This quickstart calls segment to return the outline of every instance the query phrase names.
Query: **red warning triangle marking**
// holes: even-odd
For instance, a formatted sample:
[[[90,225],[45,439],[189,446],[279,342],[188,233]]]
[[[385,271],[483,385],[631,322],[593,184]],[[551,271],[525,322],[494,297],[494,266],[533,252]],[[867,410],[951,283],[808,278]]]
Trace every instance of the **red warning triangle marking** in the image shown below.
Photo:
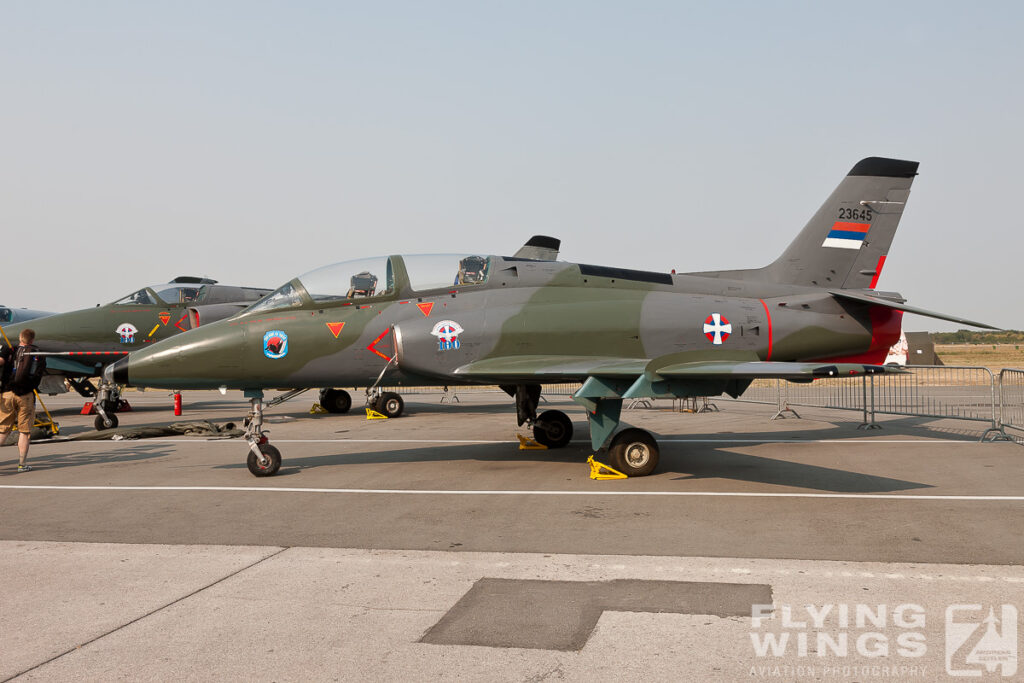
[[[334,336],[337,339],[345,325],[345,322],[327,322],[326,325]]]
[[[433,308],[434,302],[427,302],[425,303],[418,303],[417,306],[425,316],[429,316]]]
[[[157,316],[163,325],[167,325],[170,319],[170,313],[166,312],[162,312]]]

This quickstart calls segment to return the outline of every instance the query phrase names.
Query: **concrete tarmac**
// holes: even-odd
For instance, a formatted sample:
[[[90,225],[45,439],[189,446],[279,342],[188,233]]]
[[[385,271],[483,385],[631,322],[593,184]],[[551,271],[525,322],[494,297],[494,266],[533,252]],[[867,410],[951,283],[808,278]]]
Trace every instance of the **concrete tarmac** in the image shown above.
[[[1017,606],[1024,604],[1024,548],[1018,533],[1024,521],[1024,451],[1015,443],[976,443],[980,430],[971,422],[883,419],[881,431],[857,431],[858,416],[836,411],[801,411],[802,419],[770,421],[773,407],[720,401],[721,413],[678,414],[661,407],[625,412],[625,420],[659,435],[663,459],[655,476],[619,481],[590,480],[586,423],[571,401],[552,399],[575,420],[577,439],[562,451],[519,451],[512,402],[500,394],[460,391],[460,405],[438,405],[439,395],[408,396],[406,417],[369,422],[360,415],[309,415],[309,397],[270,410],[270,439],[284,454],[280,475],[255,479],[245,467],[246,446],[237,439],[174,438],[38,443],[30,453],[34,471],[16,475],[16,448],[0,449],[0,573],[0,675],[51,680],[103,678],[305,680],[426,678],[620,680],[624,678],[726,680],[757,678],[870,680],[894,675],[872,667],[902,667],[903,678],[942,679],[950,668],[970,669],[971,641],[944,659],[949,605]],[[211,392],[186,394],[186,419],[241,422],[246,403]],[[783,611],[810,605],[872,611],[875,621],[847,627],[837,617],[800,629]],[[767,632],[814,640],[819,632],[848,636],[848,650],[812,642],[811,652],[758,653],[759,637]],[[127,394],[136,409],[120,415],[122,427],[173,422],[167,395]],[[77,398],[48,400],[67,435],[91,431],[92,417],[77,416]],[[523,606],[547,601],[593,605],[565,622]],[[766,595],[774,617],[759,624],[735,609]],[[464,644],[430,641],[438,631],[477,636]],[[979,624],[988,612],[960,610],[952,618]]]

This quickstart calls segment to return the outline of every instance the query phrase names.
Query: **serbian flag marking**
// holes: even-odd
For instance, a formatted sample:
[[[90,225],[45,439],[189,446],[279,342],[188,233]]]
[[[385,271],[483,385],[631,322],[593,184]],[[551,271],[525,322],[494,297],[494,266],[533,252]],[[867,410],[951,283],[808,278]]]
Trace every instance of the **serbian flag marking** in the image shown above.
[[[858,249],[862,246],[871,223],[860,223],[836,221],[821,246],[826,247],[852,249]]]

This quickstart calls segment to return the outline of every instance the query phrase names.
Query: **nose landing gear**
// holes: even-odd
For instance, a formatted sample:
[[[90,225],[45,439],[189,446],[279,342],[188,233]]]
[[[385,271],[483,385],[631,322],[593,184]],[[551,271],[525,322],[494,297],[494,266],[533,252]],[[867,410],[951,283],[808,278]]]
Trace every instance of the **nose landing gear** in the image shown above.
[[[101,381],[97,394],[93,403],[95,409],[98,414],[94,422],[95,429],[99,431],[118,427],[118,420],[116,413],[121,401],[121,389],[119,385]]]
[[[249,452],[247,460],[247,467],[254,476],[262,477],[271,476],[277,473],[281,465],[281,455],[279,450],[270,444],[263,427],[263,390],[247,390],[243,393],[250,402],[250,410],[245,422],[245,438],[249,446]]]

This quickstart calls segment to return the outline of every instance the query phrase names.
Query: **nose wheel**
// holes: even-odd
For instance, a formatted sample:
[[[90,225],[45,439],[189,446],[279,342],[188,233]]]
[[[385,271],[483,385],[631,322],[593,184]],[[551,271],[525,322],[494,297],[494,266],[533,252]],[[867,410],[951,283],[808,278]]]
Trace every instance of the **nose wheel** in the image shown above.
[[[245,422],[245,438],[249,446],[249,453],[247,459],[247,467],[254,476],[261,477],[271,476],[277,473],[280,468],[282,461],[280,451],[270,444],[263,427],[263,392],[259,390],[251,391],[246,390],[245,395],[250,401],[250,410]]]
[[[257,444],[257,450],[250,450],[247,460],[247,466],[249,470],[254,476],[263,477],[271,476],[277,473],[281,464],[281,455],[279,450],[268,443]]]

